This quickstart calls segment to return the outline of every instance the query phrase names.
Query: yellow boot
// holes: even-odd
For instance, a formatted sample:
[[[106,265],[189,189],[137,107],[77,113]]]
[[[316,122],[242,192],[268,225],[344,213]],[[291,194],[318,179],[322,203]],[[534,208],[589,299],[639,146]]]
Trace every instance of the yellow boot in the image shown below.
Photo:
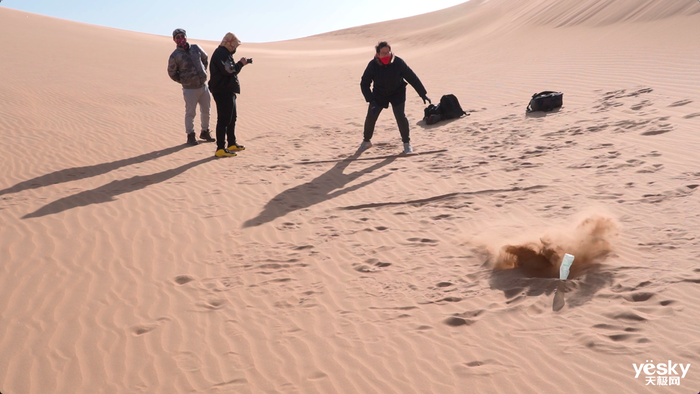
[[[245,146],[236,144],[233,144],[226,149],[229,151],[240,151],[245,150]]]
[[[234,152],[230,152],[229,150],[225,149],[220,149],[216,151],[215,156],[218,157],[231,157],[236,156],[238,155]]]

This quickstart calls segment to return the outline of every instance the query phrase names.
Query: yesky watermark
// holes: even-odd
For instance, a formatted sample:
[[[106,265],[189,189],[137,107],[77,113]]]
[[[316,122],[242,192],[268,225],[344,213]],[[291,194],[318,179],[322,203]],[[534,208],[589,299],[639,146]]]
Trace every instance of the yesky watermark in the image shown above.
[[[640,375],[644,374],[646,385],[663,386],[680,386],[682,381],[686,376],[692,364],[686,364],[674,363],[670,360],[666,362],[654,364],[654,360],[646,360],[646,363],[640,364],[632,364],[635,372],[635,379],[640,377]]]

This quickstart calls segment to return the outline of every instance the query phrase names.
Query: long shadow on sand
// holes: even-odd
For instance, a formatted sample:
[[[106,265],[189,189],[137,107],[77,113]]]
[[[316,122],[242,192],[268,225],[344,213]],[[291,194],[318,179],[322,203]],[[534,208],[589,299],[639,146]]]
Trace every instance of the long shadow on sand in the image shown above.
[[[526,118],[542,118],[548,116],[548,114],[555,114],[559,112],[560,112],[561,108],[556,108],[552,110],[546,112],[544,111],[525,112],[527,113],[525,114]]]
[[[343,188],[347,184],[363,176],[388,165],[402,155],[385,156],[382,161],[364,169],[347,174],[342,173],[350,164],[358,160],[360,154],[356,152],[351,156],[338,162],[328,171],[311,181],[294,187],[284,191],[270,200],[265,206],[262,212],[254,218],[248,220],[243,224],[243,228],[254,227],[270,222],[297,210],[307,208],[314,205],[362,188],[390,175],[390,173],[379,176],[347,188]]]
[[[431,125],[427,124],[425,120],[421,120],[415,123],[418,126],[424,129],[429,130],[444,127],[452,123],[460,120],[465,118],[470,115],[466,115],[459,118],[448,119],[442,120],[438,122]]]
[[[54,201],[34,212],[23,216],[22,219],[35,218],[54,214],[79,207],[113,201],[115,196],[136,191],[155,184],[161,183],[181,174],[190,169],[216,159],[212,156],[182,166],[151,175],[143,176],[137,176],[127,179],[115,181],[95,189],[83,192]]]
[[[83,179],[101,175],[120,168],[131,165],[141,163],[175,153],[189,146],[184,144],[181,145],[152,152],[126,159],[89,166],[70,168],[57,171],[28,180],[17,184],[9,188],[0,191],[0,196],[7,194],[19,192]]]
[[[380,208],[390,206],[412,205],[419,206],[434,202],[450,200],[463,196],[486,195],[491,194],[539,190],[547,188],[547,186],[541,185],[536,185],[536,186],[521,188],[522,187],[517,187],[506,189],[490,189],[471,192],[454,192],[430,197],[422,199],[411,200],[395,202],[390,202],[372,203],[350,206],[340,207],[341,210],[355,210],[371,208]]]

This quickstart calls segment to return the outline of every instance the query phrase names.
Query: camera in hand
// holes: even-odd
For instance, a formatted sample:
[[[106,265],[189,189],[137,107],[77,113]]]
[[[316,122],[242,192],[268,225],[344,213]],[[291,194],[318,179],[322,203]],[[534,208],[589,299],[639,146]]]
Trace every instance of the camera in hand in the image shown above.
[[[252,58],[248,58],[247,57],[246,62],[251,64],[253,63],[253,59]]]

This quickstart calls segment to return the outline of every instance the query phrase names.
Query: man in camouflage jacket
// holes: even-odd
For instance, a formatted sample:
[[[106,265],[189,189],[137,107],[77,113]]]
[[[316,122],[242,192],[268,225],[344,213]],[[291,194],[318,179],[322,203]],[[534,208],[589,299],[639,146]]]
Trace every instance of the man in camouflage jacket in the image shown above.
[[[170,56],[168,64],[168,74],[172,80],[182,85],[185,104],[185,125],[187,136],[187,143],[191,145],[197,145],[198,143],[195,137],[194,120],[196,113],[196,107],[199,103],[201,114],[201,128],[200,139],[210,142],[214,141],[209,132],[210,108],[211,97],[206,83],[207,77],[208,55],[197,44],[188,44],[185,29],[174,29],[173,34],[173,39],[177,46]]]

